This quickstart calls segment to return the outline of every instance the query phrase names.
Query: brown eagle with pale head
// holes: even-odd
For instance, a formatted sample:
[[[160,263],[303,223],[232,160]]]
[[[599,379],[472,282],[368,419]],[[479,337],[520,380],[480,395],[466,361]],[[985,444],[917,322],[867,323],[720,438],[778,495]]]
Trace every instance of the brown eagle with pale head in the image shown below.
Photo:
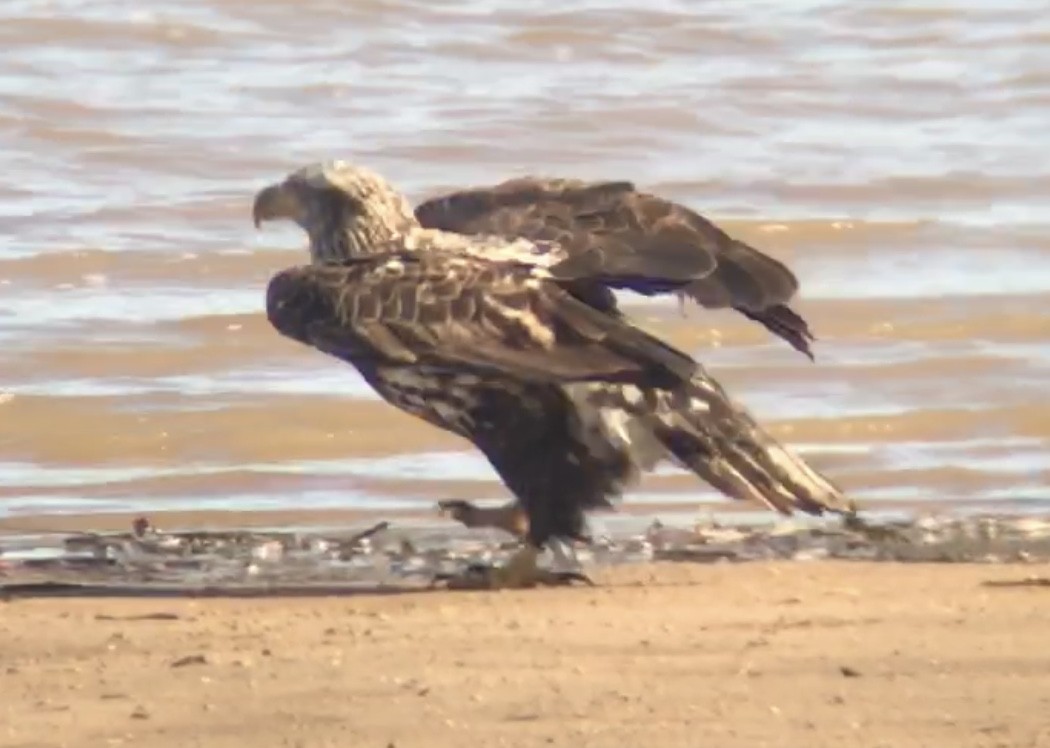
[[[279,333],[351,364],[389,403],[470,441],[485,455],[528,519],[524,547],[504,568],[491,570],[489,586],[526,586],[538,579],[537,553],[553,539],[584,539],[584,511],[606,507],[658,463],[667,459],[688,469],[731,498],[760,502],[782,513],[853,512],[852,504],[835,485],[775,441],[689,356],[631,324],[618,313],[609,288],[684,286],[710,273],[710,266],[689,257],[651,272],[633,248],[592,249],[581,257],[550,241],[450,233],[422,227],[407,200],[376,173],[341,161],[305,166],[255,195],[254,222],[288,218],[308,233],[313,264],[283,270],[272,278],[267,289],[267,318]]]

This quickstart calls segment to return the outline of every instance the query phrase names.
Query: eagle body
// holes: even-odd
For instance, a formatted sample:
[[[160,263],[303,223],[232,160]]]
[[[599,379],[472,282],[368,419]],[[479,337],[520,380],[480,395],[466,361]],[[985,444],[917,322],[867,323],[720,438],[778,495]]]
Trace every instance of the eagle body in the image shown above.
[[[621,436],[626,413],[613,408],[597,409],[589,402],[575,399],[573,389],[588,386],[518,381],[510,377],[465,375],[445,370],[417,370],[403,367],[379,369],[369,380],[385,401],[470,441],[483,453],[508,489],[516,496],[528,515],[529,540],[539,548],[553,537],[583,540],[584,510],[607,507],[638,479],[646,453]]]
[[[788,305],[800,287],[796,276],[783,263],[732,237],[709,220],[686,207],[650,193],[640,191],[629,181],[584,182],[580,180],[525,177],[505,181],[492,187],[461,190],[425,201],[415,207],[415,217],[423,227],[468,235],[487,234],[555,243],[580,266],[609,261],[619,266],[621,280],[628,265],[634,266],[634,282],[617,286],[647,295],[678,293],[707,308],[732,308],[760,324],[812,359],[813,336],[805,320]],[[593,268],[591,284],[609,284],[598,267]]]
[[[842,500],[837,489],[768,437],[689,356],[636,328],[579,300],[545,269],[512,260],[499,262],[445,248],[382,254],[287,269],[272,277],[267,290],[267,316],[277,332],[352,364],[388,403],[468,440],[482,452],[528,514],[528,539],[538,548],[553,538],[582,538],[585,510],[606,507],[663,459],[687,467],[730,496],[760,501],[778,510],[820,512]]]
[[[539,546],[553,536],[575,538],[582,534],[583,510],[607,505],[657,458],[654,445],[634,442],[628,402],[614,403],[605,392],[600,401],[590,398],[592,389],[605,385],[635,393],[646,387],[673,387],[689,378],[698,367],[689,357],[646,334],[592,309],[528,266],[435,251],[378,255],[333,264],[304,266],[283,271],[272,278],[267,291],[267,318],[280,333],[352,364],[387,402],[470,441],[484,454],[530,515],[530,539]]]

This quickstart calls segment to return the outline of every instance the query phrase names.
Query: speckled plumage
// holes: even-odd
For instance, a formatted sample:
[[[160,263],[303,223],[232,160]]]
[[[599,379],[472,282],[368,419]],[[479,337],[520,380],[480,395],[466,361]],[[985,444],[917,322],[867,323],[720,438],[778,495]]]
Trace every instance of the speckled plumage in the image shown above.
[[[646,294],[676,292],[707,308],[732,308],[763,326],[812,359],[813,336],[805,320],[788,305],[799,289],[796,276],[782,263],[732,237],[695,211],[650,193],[640,191],[629,181],[587,182],[581,180],[522,177],[504,181],[494,186],[461,190],[424,201],[414,209],[421,226],[465,234],[494,234],[506,237],[558,242],[568,255],[583,263],[594,257],[615,257],[621,266],[633,263],[638,279],[618,286]],[[607,285],[598,268],[591,283]]]
[[[383,398],[400,408],[471,441],[487,458],[528,513],[530,542],[540,547],[553,537],[580,537],[584,510],[607,505],[660,461],[669,460],[687,467],[730,497],[759,501],[783,512],[849,511],[852,507],[839,490],[765,433],[693,359],[577,293],[588,274],[559,244],[422,230],[380,177],[345,164],[315,167],[309,175],[324,174],[322,181],[292,179],[259,192],[255,206],[256,221],[278,218],[296,219],[311,237],[313,264],[280,271],[267,286],[267,314],[272,325],[283,335],[354,365]],[[629,265],[608,254],[596,261],[608,277],[624,272]],[[355,237],[352,253],[336,238],[323,235],[328,230]],[[339,190],[347,190],[346,204],[332,206]],[[342,246],[343,256],[335,258],[328,250]]]

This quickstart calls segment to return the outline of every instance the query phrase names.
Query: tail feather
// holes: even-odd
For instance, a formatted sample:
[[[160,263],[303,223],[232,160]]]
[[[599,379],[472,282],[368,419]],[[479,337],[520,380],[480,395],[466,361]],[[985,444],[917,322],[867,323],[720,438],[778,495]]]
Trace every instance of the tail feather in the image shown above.
[[[811,345],[816,339],[805,320],[787,305],[778,304],[759,311],[753,311],[739,306],[736,310],[748,318],[761,324],[772,333],[780,337],[790,344],[793,348],[807,356],[811,361],[815,360]]]
[[[732,499],[758,501],[783,514],[791,514],[796,511],[817,515],[827,512],[853,513],[856,509],[840,488],[775,439],[759,425],[749,413],[731,401],[720,385],[702,372],[697,374],[686,388],[675,393],[674,401],[657,416],[656,436],[671,454],[700,477]]]

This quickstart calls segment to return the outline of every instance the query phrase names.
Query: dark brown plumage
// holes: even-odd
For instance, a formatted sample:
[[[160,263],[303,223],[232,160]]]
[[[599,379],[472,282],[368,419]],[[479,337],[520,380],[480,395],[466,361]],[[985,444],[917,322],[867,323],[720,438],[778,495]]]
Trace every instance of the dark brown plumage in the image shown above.
[[[662,460],[683,465],[731,498],[761,502],[782,513],[852,512],[852,504],[837,487],[771,438],[691,357],[630,324],[626,319],[576,296],[587,275],[560,246],[491,236],[453,234],[412,226],[411,210],[379,176],[344,163],[308,166],[258,193],[253,210],[257,222],[292,217],[310,233],[313,264],[281,271],[272,278],[267,289],[267,317],[278,332],[353,365],[386,401],[437,426],[466,438],[485,455],[527,515],[530,554],[555,538],[582,538],[586,509],[604,507]],[[630,263],[603,252],[595,266],[617,283],[630,276]]]
[[[427,200],[416,207],[415,214],[422,226],[464,234],[487,234],[557,242],[584,266],[610,254],[621,266],[634,265],[636,278],[622,286],[647,295],[671,292],[681,294],[708,308],[732,308],[763,326],[812,359],[811,342],[815,340],[805,320],[787,305],[798,290],[798,280],[784,264],[735,239],[692,210],[652,194],[638,191],[630,181],[595,182],[527,177],[505,181],[493,187],[464,190]],[[605,282],[600,272],[593,275],[591,283],[599,285]],[[582,289],[583,293],[598,294],[597,289]]]
[[[476,444],[530,514],[529,539],[539,548],[552,537],[581,537],[583,510],[603,506],[661,459],[676,459],[732,498],[758,500],[782,512],[845,510],[849,504],[836,488],[767,436],[690,357],[617,318],[598,312],[528,266],[434,251],[380,255],[288,269],[273,276],[267,291],[267,317],[279,333],[354,365],[381,395],[391,403]]]
[[[387,401],[436,425],[468,439],[484,453],[530,514],[529,539],[540,548],[552,537],[580,538],[583,531],[583,510],[606,505],[638,474],[639,455],[632,455],[629,442],[616,447],[603,435],[585,431],[575,399],[588,391],[588,383],[672,388],[690,379],[698,367],[692,359],[645,333],[588,307],[550,281],[535,277],[531,268],[436,252],[390,254],[350,260],[342,265],[311,265],[281,271],[270,281],[267,293],[267,318],[280,333],[354,365]],[[580,384],[579,393],[565,389]]]
[[[268,288],[267,307],[269,319],[280,332],[342,359],[357,363],[366,358],[393,365],[461,367],[478,372],[509,373],[522,380],[541,382],[607,381],[637,384],[660,383],[670,387],[690,377],[698,367],[693,359],[647,333],[578,301],[553,281],[537,276],[533,268],[515,263],[497,263],[442,251],[392,253],[348,260],[341,264],[313,265],[285,270],[272,278]]]

